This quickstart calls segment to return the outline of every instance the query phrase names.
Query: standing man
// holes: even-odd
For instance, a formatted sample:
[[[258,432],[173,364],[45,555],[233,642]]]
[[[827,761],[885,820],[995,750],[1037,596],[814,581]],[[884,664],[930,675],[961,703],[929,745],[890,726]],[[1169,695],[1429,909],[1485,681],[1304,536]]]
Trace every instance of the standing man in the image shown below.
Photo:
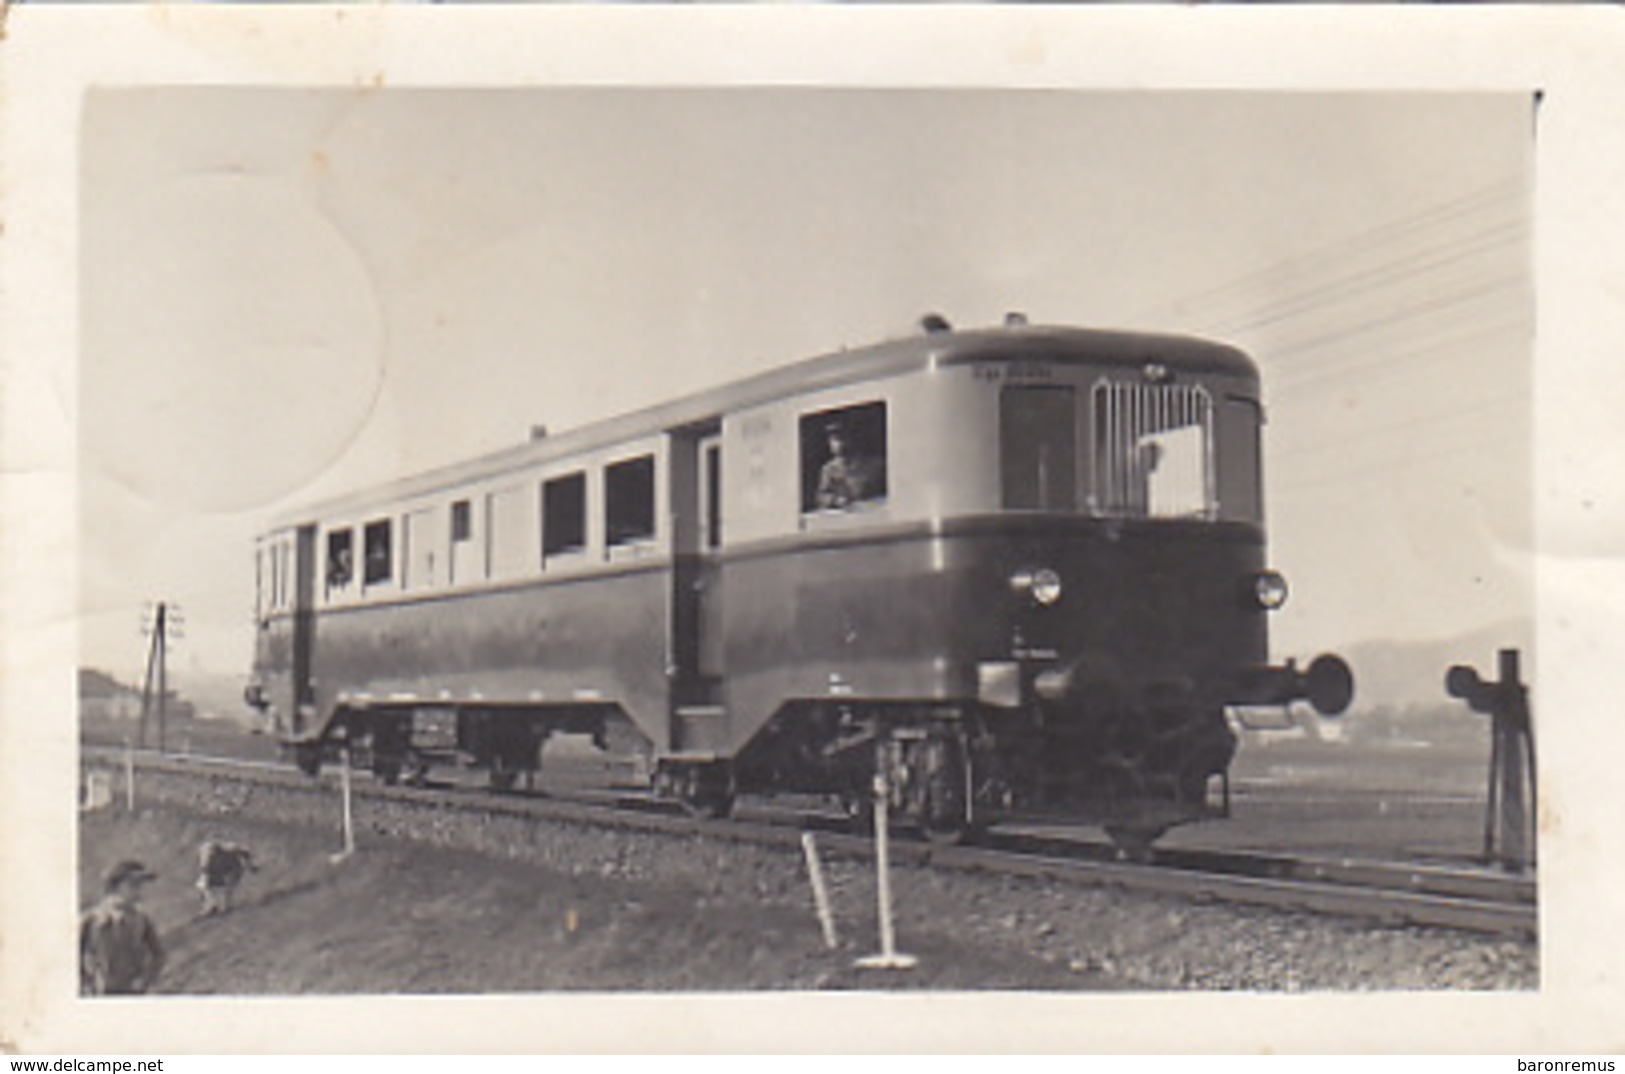
[[[156,981],[165,959],[156,929],[149,916],[138,906],[145,884],[157,877],[140,862],[125,859],[109,869],[104,880],[105,898],[82,917],[80,929],[81,992],[90,995],[127,995],[147,992]]]

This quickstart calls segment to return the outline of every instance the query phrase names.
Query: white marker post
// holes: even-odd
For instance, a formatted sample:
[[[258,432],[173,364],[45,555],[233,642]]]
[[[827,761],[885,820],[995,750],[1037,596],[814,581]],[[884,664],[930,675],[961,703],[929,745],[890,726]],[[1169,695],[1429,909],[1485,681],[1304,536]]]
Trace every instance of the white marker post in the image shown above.
[[[344,846],[342,851],[331,856],[330,861],[336,865],[354,855],[355,847],[353,826],[352,797],[351,752],[347,745],[343,753],[343,762],[341,770],[342,818]]]
[[[832,950],[838,947],[837,933],[814,836],[812,832],[803,832],[801,839],[815,900],[816,909],[826,947]]]
[[[108,807],[113,800],[112,775],[99,769],[90,769],[85,774],[84,795],[80,805],[80,812],[92,812]]]
[[[897,952],[893,927],[889,878],[889,830],[888,809],[889,789],[885,773],[886,765],[884,759],[878,767],[874,782],[875,804],[874,818],[876,847],[877,893],[881,950],[878,954],[859,959],[856,965],[862,968],[895,969],[908,969],[914,967],[918,961],[914,956]]]

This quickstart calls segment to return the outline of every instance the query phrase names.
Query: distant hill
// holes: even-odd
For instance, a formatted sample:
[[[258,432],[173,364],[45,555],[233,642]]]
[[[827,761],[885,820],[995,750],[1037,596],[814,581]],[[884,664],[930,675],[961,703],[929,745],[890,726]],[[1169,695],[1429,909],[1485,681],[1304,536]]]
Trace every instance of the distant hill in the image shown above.
[[[142,712],[143,692],[141,687],[121,683],[110,674],[98,669],[80,668],[78,675],[78,702],[82,724],[112,720],[115,724],[132,723],[140,718]],[[169,684],[165,692],[165,712],[181,718],[191,718],[194,712],[192,704],[174,689],[174,684]]]
[[[1444,680],[1450,665],[1469,664],[1489,679],[1498,676],[1498,650],[1510,647],[1521,651],[1522,679],[1532,683],[1536,670],[1532,622],[1509,621],[1454,638],[1422,641],[1370,640],[1349,646],[1341,652],[1353,668],[1356,685],[1355,711],[1382,706],[1403,709],[1458,704],[1445,693]]]
[[[108,673],[93,668],[80,668],[78,672],[78,694],[81,699],[106,699],[128,694],[139,694],[139,690],[121,683]]]
[[[178,690],[195,706],[198,717],[205,720],[224,720],[245,726],[256,726],[262,722],[256,711],[250,708],[243,699],[245,675],[222,675],[188,671],[177,675]]]
[[[171,713],[203,720],[223,720],[247,727],[258,726],[258,714],[243,701],[243,684],[240,677],[177,670],[171,673],[167,684],[168,708]],[[78,672],[78,695],[82,711],[89,716],[129,718],[139,715],[142,692],[142,686],[123,683],[107,672],[93,668],[80,668]]]

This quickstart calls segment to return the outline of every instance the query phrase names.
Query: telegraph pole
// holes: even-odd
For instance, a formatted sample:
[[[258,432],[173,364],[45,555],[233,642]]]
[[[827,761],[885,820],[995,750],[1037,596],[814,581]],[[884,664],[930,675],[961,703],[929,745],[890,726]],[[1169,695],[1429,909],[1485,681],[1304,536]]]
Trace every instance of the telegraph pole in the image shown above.
[[[144,749],[147,745],[149,720],[156,698],[156,718],[158,730],[158,747],[161,752],[166,750],[167,712],[167,655],[168,643],[172,630],[172,607],[166,602],[161,601],[156,604],[151,625],[146,630],[151,638],[143,686],[139,733],[140,746]]]

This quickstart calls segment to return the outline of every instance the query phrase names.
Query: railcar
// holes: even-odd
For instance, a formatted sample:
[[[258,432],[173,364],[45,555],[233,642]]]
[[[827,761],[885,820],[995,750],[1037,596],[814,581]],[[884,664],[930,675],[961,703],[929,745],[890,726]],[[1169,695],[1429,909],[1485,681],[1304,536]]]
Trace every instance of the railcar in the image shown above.
[[[1011,817],[1101,824],[1123,843],[1145,845],[1169,825],[1225,811],[1235,741],[1226,708],[1306,700],[1325,713],[1348,706],[1353,680],[1339,657],[1271,665],[1266,619],[1286,599],[1286,583],[1265,561],[1259,372],[1247,354],[1225,344],[1185,337],[1029,325],[1015,316],[1002,325],[962,331],[929,317],[916,335],[815,358],[690,397],[334,500],[285,517],[257,541],[257,648],[249,693],[307,772],[341,750],[388,781],[446,760],[484,768],[499,789],[538,769],[549,736],[581,733],[696,811],[724,815],[739,794],[827,794],[861,811],[879,772],[895,814],[930,835],[954,838]]]

